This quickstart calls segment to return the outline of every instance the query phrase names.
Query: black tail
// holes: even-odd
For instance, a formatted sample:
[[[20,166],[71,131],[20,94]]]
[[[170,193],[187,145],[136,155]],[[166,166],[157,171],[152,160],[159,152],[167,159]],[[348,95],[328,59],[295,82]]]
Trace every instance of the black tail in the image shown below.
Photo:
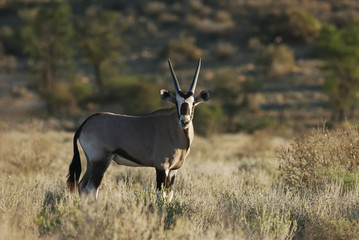
[[[71,192],[74,193],[77,185],[78,184],[82,169],[81,168],[81,164],[80,157],[78,149],[77,140],[79,137],[81,130],[82,126],[80,126],[75,133],[73,140],[73,143],[74,153],[72,161],[69,167],[69,172],[67,178],[67,184]]]

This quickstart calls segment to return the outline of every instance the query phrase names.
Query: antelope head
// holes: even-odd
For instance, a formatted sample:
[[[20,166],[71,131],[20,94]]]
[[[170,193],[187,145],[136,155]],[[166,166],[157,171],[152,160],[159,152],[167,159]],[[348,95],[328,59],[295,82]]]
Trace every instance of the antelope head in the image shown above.
[[[195,91],[199,75],[201,64],[201,59],[200,59],[193,79],[189,89],[187,93],[183,92],[180,87],[179,83],[170,60],[168,62],[173,81],[176,93],[174,94],[170,93],[168,90],[162,89],[160,93],[162,99],[170,102],[176,105],[179,121],[180,127],[184,129],[188,129],[193,118],[194,110],[195,106],[199,104],[208,100],[210,96],[209,91],[202,91],[199,95],[195,96]]]

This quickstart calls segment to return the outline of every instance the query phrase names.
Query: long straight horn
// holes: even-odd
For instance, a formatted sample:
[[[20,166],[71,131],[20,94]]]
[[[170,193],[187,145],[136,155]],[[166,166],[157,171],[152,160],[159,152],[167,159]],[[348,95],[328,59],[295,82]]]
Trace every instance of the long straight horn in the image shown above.
[[[172,66],[172,64],[169,58],[168,60],[169,66],[171,73],[173,79],[176,92],[180,92],[181,90],[179,84],[179,83],[176,76]]]
[[[200,69],[201,65],[201,59],[199,59],[198,65],[196,71],[191,85],[189,89],[189,93],[190,92],[194,93],[196,88],[197,83]]]

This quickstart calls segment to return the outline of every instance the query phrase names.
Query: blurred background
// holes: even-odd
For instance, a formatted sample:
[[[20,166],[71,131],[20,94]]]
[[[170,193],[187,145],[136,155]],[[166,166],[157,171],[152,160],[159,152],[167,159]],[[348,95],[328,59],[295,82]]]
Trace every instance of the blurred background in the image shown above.
[[[199,58],[203,60],[198,90],[207,89],[212,91],[212,101],[197,107],[194,120],[197,133],[205,136],[218,133],[253,132],[264,129],[291,133],[311,129],[324,123],[331,126],[347,121],[356,121],[359,115],[358,107],[359,73],[359,1],[345,0],[191,0],[184,1],[108,0],[101,1],[77,0],[0,0],[0,121],[10,124],[41,118],[55,128],[73,130],[88,114],[100,111],[133,114],[149,113],[159,108],[170,106],[160,100],[159,90],[163,88],[174,90],[166,59],[171,58],[182,88],[187,89],[191,81]]]

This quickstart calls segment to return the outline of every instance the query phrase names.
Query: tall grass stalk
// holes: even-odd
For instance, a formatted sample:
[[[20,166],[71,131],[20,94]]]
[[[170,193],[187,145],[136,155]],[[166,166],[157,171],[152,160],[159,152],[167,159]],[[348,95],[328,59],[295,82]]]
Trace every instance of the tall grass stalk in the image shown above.
[[[316,191],[311,188],[305,188],[300,191],[292,188],[281,178],[278,169],[279,163],[273,150],[285,140],[267,135],[225,135],[214,138],[196,138],[191,154],[185,165],[179,172],[176,180],[174,200],[169,202],[157,197],[155,186],[155,170],[148,168],[130,168],[111,165],[105,176],[97,203],[71,194],[66,189],[65,180],[72,153],[71,147],[72,133],[52,131],[41,127],[1,128],[0,133],[0,162],[1,166],[0,185],[0,239],[356,239],[359,233],[359,190],[357,182],[352,183],[352,188],[347,188],[343,179],[332,180]]]

